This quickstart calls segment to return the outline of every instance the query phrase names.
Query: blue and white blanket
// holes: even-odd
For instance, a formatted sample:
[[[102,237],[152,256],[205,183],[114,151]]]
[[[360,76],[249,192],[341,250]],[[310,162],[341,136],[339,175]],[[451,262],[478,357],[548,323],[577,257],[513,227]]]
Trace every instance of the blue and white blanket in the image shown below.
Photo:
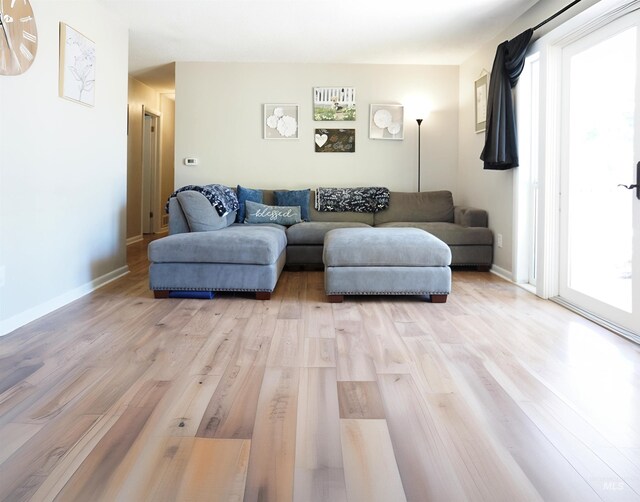
[[[389,192],[388,188],[380,187],[359,187],[357,188],[317,188],[315,199],[315,209],[319,211],[334,212],[344,212],[375,213],[388,207],[389,203]]]
[[[175,191],[170,195],[169,199],[176,196],[179,192],[188,191],[196,191],[202,193],[216,209],[219,215],[223,216],[233,211],[237,211],[239,207],[237,196],[233,190],[226,186],[218,184],[210,184],[208,185],[190,185],[184,186]],[[165,206],[165,211],[169,213],[169,203],[168,200]]]

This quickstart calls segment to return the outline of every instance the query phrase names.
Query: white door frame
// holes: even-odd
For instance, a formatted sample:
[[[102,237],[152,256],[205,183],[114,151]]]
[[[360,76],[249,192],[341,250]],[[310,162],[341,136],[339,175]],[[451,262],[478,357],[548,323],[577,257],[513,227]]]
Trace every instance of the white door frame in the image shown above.
[[[536,207],[539,196],[537,195],[538,183],[539,130],[536,126],[540,118],[540,109],[541,103],[539,98],[540,84],[539,76],[532,72],[534,67],[539,74],[540,66],[540,54],[536,51],[528,56],[525,63],[525,72],[521,75],[516,95],[518,103],[518,132],[521,139],[526,135],[527,139],[520,142],[520,167],[514,171],[514,198],[513,281],[531,291],[535,291],[535,279],[532,274],[538,263],[534,259],[537,253],[533,248],[538,239],[538,234],[533,234],[537,217]]]

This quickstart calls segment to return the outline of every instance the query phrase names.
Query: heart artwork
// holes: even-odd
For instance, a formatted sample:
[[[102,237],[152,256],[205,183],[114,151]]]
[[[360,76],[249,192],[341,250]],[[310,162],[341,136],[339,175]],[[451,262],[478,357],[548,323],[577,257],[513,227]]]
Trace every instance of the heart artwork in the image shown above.
[[[320,148],[326,143],[328,139],[328,135],[326,134],[315,134],[315,142]]]

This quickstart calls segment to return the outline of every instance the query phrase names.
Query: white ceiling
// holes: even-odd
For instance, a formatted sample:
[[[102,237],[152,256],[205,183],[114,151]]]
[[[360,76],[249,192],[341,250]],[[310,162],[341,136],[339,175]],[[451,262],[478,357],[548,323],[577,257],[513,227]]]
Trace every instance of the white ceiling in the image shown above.
[[[194,61],[229,62],[346,63],[393,64],[460,64],[481,45],[494,37],[539,0],[176,0],[170,1],[136,0],[99,0],[127,24],[130,30],[129,69],[131,74],[151,85],[161,88],[172,88],[173,62]]]

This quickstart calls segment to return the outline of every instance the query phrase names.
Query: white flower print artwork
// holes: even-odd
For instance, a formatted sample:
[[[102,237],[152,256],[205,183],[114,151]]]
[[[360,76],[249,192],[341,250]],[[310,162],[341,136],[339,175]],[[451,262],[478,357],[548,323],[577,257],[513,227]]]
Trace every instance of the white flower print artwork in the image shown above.
[[[264,104],[264,139],[298,139],[298,105],[290,104]]]
[[[402,105],[370,104],[370,139],[378,139],[403,140],[403,130],[404,114]]]

